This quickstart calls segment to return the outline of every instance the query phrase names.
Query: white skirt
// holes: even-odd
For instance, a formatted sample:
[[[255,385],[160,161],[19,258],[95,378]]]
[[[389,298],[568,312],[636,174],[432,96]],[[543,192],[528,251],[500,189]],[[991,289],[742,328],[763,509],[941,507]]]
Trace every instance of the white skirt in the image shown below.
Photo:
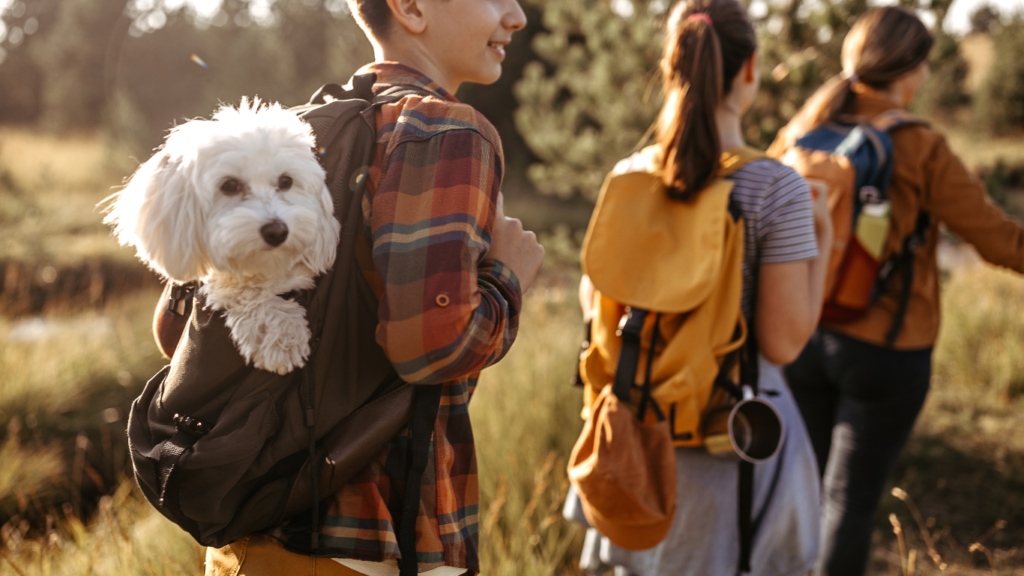
[[[630,551],[619,548],[592,528],[588,530],[579,567],[590,572],[599,572],[614,566],[617,574],[626,573],[642,576],[732,576],[738,574],[739,544],[738,521],[738,462],[712,456],[702,449],[676,448],[678,508],[666,539],[653,548],[641,551]],[[778,455],[767,463],[755,465],[753,521],[754,535],[750,574],[758,576],[800,576],[812,570],[818,554],[820,502],[820,479],[813,450],[799,411],[778,367],[761,357],[759,395],[776,406],[785,424],[784,443]],[[563,511],[564,516],[589,528],[576,493],[571,489]]]

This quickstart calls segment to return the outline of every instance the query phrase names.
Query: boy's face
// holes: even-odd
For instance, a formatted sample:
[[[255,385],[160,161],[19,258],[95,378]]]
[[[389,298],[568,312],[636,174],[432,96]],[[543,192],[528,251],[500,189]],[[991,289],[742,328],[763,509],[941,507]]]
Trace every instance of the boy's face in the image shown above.
[[[463,82],[490,84],[500,79],[506,47],[513,33],[526,25],[526,18],[517,0],[421,0],[421,6],[427,23],[423,39],[425,46],[430,52],[435,64],[447,77],[449,90],[453,91]]]

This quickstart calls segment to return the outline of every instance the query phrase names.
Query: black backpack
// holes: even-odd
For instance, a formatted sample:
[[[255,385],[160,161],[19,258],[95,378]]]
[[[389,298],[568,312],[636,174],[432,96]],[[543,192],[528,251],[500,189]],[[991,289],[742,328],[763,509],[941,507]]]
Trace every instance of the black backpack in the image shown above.
[[[403,557],[402,574],[416,574],[415,521],[419,504],[419,490],[441,394],[441,385],[411,386],[400,379],[375,339],[378,303],[353,254],[356,237],[363,232],[361,204],[375,145],[375,109],[411,94],[425,95],[425,91],[401,85],[374,97],[371,90],[376,75],[355,76],[346,88],[331,83],[317,91],[307,105],[292,109],[312,126],[334,204],[334,216],[343,224],[334,267],[318,278],[314,289],[291,296],[305,306],[312,336],[310,357],[304,368],[283,376],[248,366],[233,345],[222,314],[209,310],[193,286],[168,288],[168,314],[185,312],[188,318],[172,361],[150,380],[132,406],[128,426],[130,451],[137,483],[153,506],[205,546],[221,547],[247,535],[272,528],[298,513],[311,514],[310,552],[315,555],[319,545],[319,502],[342,488],[374,458],[409,421],[413,421],[406,495],[398,529],[399,547]]]

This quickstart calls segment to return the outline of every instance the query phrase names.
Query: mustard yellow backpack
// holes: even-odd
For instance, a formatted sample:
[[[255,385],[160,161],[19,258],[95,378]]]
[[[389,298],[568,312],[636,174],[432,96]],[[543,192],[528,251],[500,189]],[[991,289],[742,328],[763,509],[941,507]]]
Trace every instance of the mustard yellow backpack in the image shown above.
[[[728,403],[730,393],[736,396],[738,388],[733,382],[738,363],[734,361],[748,336],[740,305],[743,284],[744,226],[741,216],[730,202],[733,183],[725,178],[751,161],[766,157],[762,152],[747,147],[724,152],[719,177],[689,202],[670,199],[659,173],[662,152],[654,145],[639,153],[643,171],[613,172],[605,182],[589,226],[582,251],[582,268],[594,284],[593,318],[588,348],[580,355],[580,377],[585,387],[584,419],[589,418],[591,407],[604,388],[615,385],[617,373],[629,386],[632,406],[651,404],[652,410],[643,409],[645,421],[668,420],[673,445],[693,447],[705,445],[703,421],[711,409]]]

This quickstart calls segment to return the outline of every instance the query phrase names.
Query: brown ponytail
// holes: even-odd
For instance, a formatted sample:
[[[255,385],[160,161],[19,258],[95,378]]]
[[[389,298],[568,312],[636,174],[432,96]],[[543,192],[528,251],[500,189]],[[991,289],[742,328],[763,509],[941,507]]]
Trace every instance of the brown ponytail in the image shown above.
[[[691,199],[717,176],[722,152],[715,114],[717,106],[731,90],[733,82],[743,64],[757,48],[756,35],[745,9],[737,0],[689,0],[678,3],[669,15],[663,57],[661,63],[665,101],[656,126],[656,140],[664,152],[663,177],[670,196],[683,200]]]
[[[916,15],[902,7],[884,7],[870,10],[857,20],[844,40],[842,51],[843,72],[826,82],[805,104],[769,151],[772,156],[791,146],[800,136],[825,124],[837,121],[841,116],[853,113],[856,96],[853,85],[856,81],[876,90],[885,90],[903,75],[914,70],[927,59],[934,43],[934,37]]]

